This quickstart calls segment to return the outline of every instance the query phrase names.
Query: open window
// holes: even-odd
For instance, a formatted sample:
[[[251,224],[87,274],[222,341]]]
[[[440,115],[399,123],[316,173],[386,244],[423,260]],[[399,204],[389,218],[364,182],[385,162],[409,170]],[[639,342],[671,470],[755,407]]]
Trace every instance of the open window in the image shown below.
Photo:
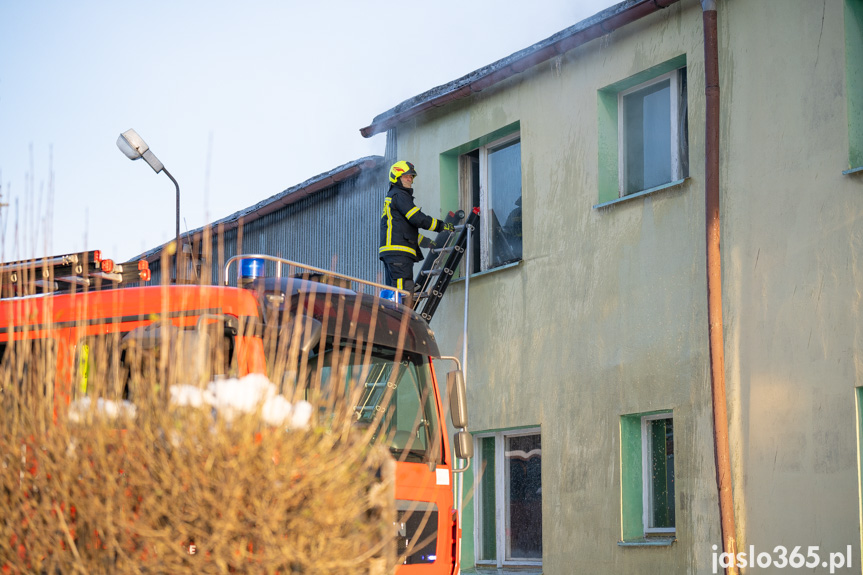
[[[471,263],[472,272],[486,271],[522,260],[523,251],[522,212],[521,144],[519,132],[481,146],[460,156],[459,163],[461,196],[461,205],[470,208],[478,206],[480,210],[479,234],[472,243]]]

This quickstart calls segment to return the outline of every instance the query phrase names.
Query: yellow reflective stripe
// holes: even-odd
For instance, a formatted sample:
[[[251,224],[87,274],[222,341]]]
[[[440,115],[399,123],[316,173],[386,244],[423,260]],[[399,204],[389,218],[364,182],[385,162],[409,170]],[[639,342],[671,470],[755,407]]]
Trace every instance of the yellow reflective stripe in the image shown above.
[[[433,222],[432,221],[432,226],[430,229],[430,231],[436,231],[437,227],[438,221],[436,218],[432,218]]]
[[[397,289],[403,290],[404,288],[403,284],[404,280],[400,278],[398,278],[396,284],[398,285],[394,286],[398,288]]]
[[[80,389],[81,393],[86,394],[88,385],[89,376],[90,360],[89,356],[90,346],[87,344],[82,344],[81,353],[79,359],[79,367],[81,374]]]
[[[416,251],[413,249],[405,246],[389,245],[379,247],[379,253],[382,253],[390,251],[399,251],[408,253],[416,256]]]
[[[392,241],[393,220],[391,210],[391,198],[386,198],[385,200],[384,209],[386,214],[387,220],[386,244],[387,246],[391,245]]]
[[[419,211],[419,207],[415,207],[412,209],[407,213],[405,217],[408,219],[417,212]]]

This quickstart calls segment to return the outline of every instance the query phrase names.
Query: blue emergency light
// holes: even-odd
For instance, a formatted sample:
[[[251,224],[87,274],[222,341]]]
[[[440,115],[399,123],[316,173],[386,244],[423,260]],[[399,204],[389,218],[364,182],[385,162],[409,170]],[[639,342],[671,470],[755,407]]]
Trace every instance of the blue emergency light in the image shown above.
[[[396,303],[401,303],[401,295],[398,291],[388,289],[380,290],[380,298],[395,302]]]
[[[241,260],[239,284],[243,286],[250,284],[257,278],[265,276],[265,260],[261,258],[250,258]]]

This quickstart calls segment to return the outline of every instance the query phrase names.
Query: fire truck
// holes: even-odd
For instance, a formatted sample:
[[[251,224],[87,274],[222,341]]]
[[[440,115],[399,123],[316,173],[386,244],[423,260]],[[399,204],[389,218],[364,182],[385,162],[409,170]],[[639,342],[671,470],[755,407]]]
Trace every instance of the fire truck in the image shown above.
[[[117,264],[109,259],[103,259],[100,251],[80,253],[0,264],[0,356],[4,360],[15,356],[8,351],[16,347],[19,357],[40,357],[39,365],[27,366],[28,377],[41,377],[55,383],[46,389],[57,405],[68,404],[73,394],[82,392],[88,367],[110,360],[92,354],[113,352],[114,348],[133,342],[158,348],[157,333],[161,338],[168,332],[182,330],[186,335],[186,347],[191,351],[202,337],[212,338],[211,348],[227,350],[219,356],[219,365],[209,360],[206,373],[200,377],[237,376],[266,372],[261,337],[250,327],[260,320],[259,304],[252,294],[235,288],[190,285],[148,286],[150,272],[146,261]]]
[[[386,286],[264,255],[236,256],[227,262],[224,273],[225,285],[146,285],[151,278],[146,261],[117,264],[94,252],[0,264],[0,356],[4,362],[17,345],[47,351],[48,361],[29,368],[30,376],[56,383],[49,392],[58,408],[87,392],[88,370],[101,363],[95,353],[133,344],[156,346],[167,333],[181,331],[188,343],[171,352],[191,356],[182,364],[196,366],[195,376],[203,380],[262,373],[282,387],[306,385],[308,397],[358,385],[355,425],[376,430],[372,437],[388,446],[395,461],[396,537],[399,573],[455,573],[459,571],[461,524],[453,489],[454,475],[465,470],[472,455],[472,440],[468,432],[464,378],[457,358],[442,356],[428,321],[431,317],[379,296]],[[447,374],[448,410],[444,407],[434,361],[453,361],[457,367]],[[190,355],[203,341],[210,351],[204,363]],[[248,261],[262,270],[264,261],[275,273],[246,274]],[[118,393],[134,399],[134,391],[120,375]],[[455,432],[451,446],[446,419],[447,410]],[[228,285],[230,277],[236,277],[237,286]],[[121,358],[117,374],[125,372]],[[453,274],[441,273],[446,283]]]
[[[297,378],[318,383],[309,387],[331,390],[350,381],[363,388],[355,409],[357,426],[378,426],[396,461],[395,488],[398,536],[397,554],[403,563],[398,573],[456,573],[459,568],[461,525],[453,489],[453,474],[466,470],[466,464],[455,465],[456,459],[467,461],[472,457],[472,440],[468,432],[464,377],[457,358],[441,355],[431,328],[421,314],[395,302],[362,292],[362,288],[383,291],[390,287],[267,255],[248,255],[232,257],[225,266],[226,282],[232,263],[253,262],[259,270],[264,262],[273,263],[275,274],[263,276],[239,272],[238,277],[261,303],[268,325],[280,326],[271,336],[279,340],[275,346],[265,341],[265,348],[297,351],[281,370],[272,354],[268,354],[268,370],[277,379],[287,376],[292,384]],[[456,369],[449,372],[446,379],[451,423],[457,430],[451,450],[439,383],[432,361],[447,360],[456,363]],[[332,381],[338,370],[346,382]]]

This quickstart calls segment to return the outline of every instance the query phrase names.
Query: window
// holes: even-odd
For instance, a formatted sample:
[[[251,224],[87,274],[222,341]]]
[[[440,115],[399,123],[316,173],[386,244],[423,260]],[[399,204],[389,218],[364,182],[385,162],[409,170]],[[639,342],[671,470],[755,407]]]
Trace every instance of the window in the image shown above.
[[[643,510],[644,516],[643,521],[645,534],[656,533],[675,533],[674,469],[674,452],[673,419],[667,415],[642,417],[643,473]]]
[[[846,0],[845,5],[846,80],[846,89],[849,139],[849,169],[844,173],[858,173],[863,171],[863,0]]]
[[[542,559],[542,525],[541,436],[538,429],[474,435],[477,442],[476,457],[477,480],[475,502],[477,563],[502,565],[539,565]]]
[[[479,147],[461,156],[460,161],[462,196],[461,206],[466,206],[466,213],[471,207],[480,206],[480,227],[478,239],[472,242],[471,262],[472,272],[484,271],[519,261],[522,257],[522,195],[520,138],[517,133]]]
[[[619,93],[620,133],[619,145],[621,197],[653,188],[681,179],[686,163],[686,78],[685,67],[625,91]]]
[[[688,176],[687,76],[684,55],[600,90],[598,94],[599,110],[599,197],[601,204],[622,198],[651,191],[681,181]]]
[[[322,357],[313,357],[308,366],[314,371],[310,376],[307,399],[319,391],[322,398],[336,402],[339,392],[358,401],[354,407],[357,426],[379,426],[393,454],[399,461],[416,462],[441,461],[440,428],[431,387],[430,363],[419,354],[374,345],[370,350],[346,347],[325,350]],[[343,379],[344,387],[334,386],[336,376]],[[400,364],[394,361],[400,357]]]
[[[673,536],[676,531],[675,496],[674,431],[673,418],[670,412],[621,416],[621,447],[622,537],[624,541],[654,536]]]

